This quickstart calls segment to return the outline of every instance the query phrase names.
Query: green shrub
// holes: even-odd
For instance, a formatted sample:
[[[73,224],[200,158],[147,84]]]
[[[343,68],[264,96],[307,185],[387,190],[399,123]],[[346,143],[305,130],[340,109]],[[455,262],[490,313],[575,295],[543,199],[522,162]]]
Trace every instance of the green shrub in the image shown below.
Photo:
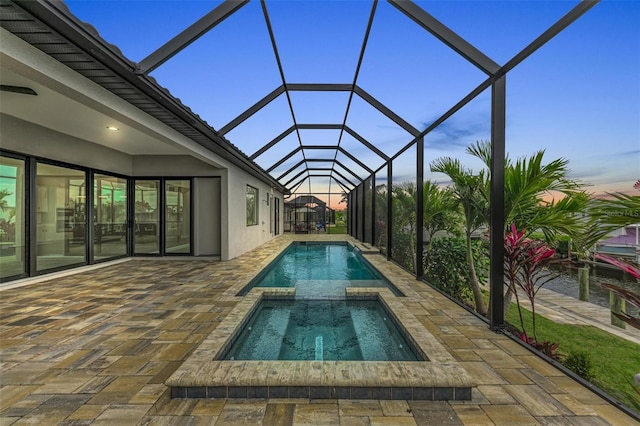
[[[594,378],[594,374],[593,370],[594,366],[589,353],[582,351],[572,351],[563,359],[562,364],[567,368],[586,380],[590,381]]]
[[[415,248],[411,246],[414,244],[412,235],[406,232],[398,231],[394,231],[392,237],[393,237],[392,244],[391,256],[393,260],[406,269],[415,273],[413,265],[413,252]]]
[[[468,267],[466,259],[466,243],[464,238],[452,237],[444,237],[433,240],[426,251],[423,260],[424,270],[427,281],[451,296],[463,302],[473,301],[473,295],[469,278]],[[481,283],[487,280],[489,268],[489,259],[487,255],[487,242],[483,240],[473,240],[472,249],[478,278]]]

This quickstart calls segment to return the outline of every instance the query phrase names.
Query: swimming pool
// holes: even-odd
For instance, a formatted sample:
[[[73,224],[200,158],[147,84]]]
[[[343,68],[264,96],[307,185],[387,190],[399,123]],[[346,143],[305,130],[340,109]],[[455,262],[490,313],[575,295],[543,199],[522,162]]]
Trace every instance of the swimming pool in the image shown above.
[[[296,287],[296,297],[316,298],[321,297],[339,298],[344,296],[344,288],[349,287],[382,287],[389,288],[395,295],[402,296],[402,293],[380,274],[361,254],[358,249],[345,242],[297,242],[293,243],[238,294],[245,296],[252,287]]]
[[[337,281],[351,281],[350,286],[366,279],[328,280],[313,279],[297,280],[288,287],[253,287],[258,281],[272,272],[274,260],[267,265],[256,258],[254,278],[233,285],[222,295],[235,305],[222,321],[165,382],[171,389],[171,398],[272,398],[442,400],[470,400],[474,381],[453,356],[425,327],[406,304],[408,299],[396,296],[388,286],[373,288],[368,284],[358,288],[341,287],[340,296],[326,297],[322,294],[300,295],[299,281],[312,281],[330,286]],[[315,310],[315,303],[326,303],[319,311],[323,320],[321,326],[333,324],[344,329],[352,328],[356,338],[346,338],[347,344],[337,344],[338,352],[367,353],[367,341],[373,333],[368,325],[363,340],[358,335],[357,314],[350,314],[351,325],[344,314],[337,315],[338,320],[328,320],[332,304],[350,305],[352,301],[376,301],[383,313],[382,321],[391,320],[411,347],[418,360],[346,360],[342,357],[331,361],[331,351],[325,344],[334,337],[309,328],[308,337],[303,337],[308,325],[295,325],[298,314],[277,314],[275,324],[283,330],[294,329],[288,339],[301,340],[306,359],[281,360],[263,351],[280,354],[293,351],[286,342],[272,339],[259,339],[263,359],[245,359],[233,353],[233,345],[245,339],[241,334],[261,321],[257,314],[266,311],[265,306],[285,302],[280,306],[299,304],[303,314]],[[370,271],[394,271],[395,266],[384,261],[381,257],[372,256]],[[408,282],[398,280],[399,287],[404,294],[412,290]],[[281,240],[282,253],[291,247],[291,238]],[[399,347],[399,343],[392,342],[385,345]],[[351,249],[358,258],[364,256]],[[344,242],[334,241],[348,249]],[[409,275],[400,270],[399,276]],[[281,259],[283,255],[276,255],[275,260]],[[319,278],[309,274],[307,278]],[[238,298],[243,289],[246,293]]]
[[[378,300],[267,300],[262,301],[245,326],[223,359],[232,360],[287,360],[330,361],[416,361],[420,359],[413,348],[398,329],[393,318]]]

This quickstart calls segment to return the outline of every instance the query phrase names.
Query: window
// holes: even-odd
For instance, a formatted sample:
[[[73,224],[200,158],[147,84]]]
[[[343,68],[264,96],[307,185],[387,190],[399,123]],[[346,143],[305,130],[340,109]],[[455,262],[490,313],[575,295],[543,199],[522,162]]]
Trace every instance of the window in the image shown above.
[[[258,189],[247,185],[246,190],[246,222],[247,226],[258,225]]]

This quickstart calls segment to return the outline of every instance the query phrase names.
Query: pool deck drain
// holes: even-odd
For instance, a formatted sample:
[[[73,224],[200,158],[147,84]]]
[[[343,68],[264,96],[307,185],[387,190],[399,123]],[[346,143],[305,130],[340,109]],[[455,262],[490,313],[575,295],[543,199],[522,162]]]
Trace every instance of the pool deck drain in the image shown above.
[[[396,319],[399,326],[425,361],[278,361],[220,360],[232,343],[235,337],[263,298],[278,299],[292,299],[295,294],[295,288],[254,288],[245,296],[219,325],[165,383],[171,387],[171,398],[277,398],[409,400],[470,400],[474,384],[472,378],[437,340],[393,294],[389,289],[375,288],[346,288],[346,298],[353,300],[379,299]]]

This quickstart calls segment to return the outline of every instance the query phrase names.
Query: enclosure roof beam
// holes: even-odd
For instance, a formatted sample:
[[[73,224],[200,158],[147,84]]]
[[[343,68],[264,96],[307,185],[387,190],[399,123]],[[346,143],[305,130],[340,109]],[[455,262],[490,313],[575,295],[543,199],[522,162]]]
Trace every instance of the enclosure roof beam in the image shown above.
[[[348,185],[346,185],[342,183],[333,176],[330,177],[340,186],[340,187],[345,193],[349,193],[352,189],[349,188]]]
[[[380,157],[386,161],[388,161],[389,157],[361,136],[356,132],[349,127],[345,125],[344,130]]]
[[[364,180],[356,174],[351,170],[339,161],[335,159],[334,164],[340,165],[339,166],[341,167],[347,172],[349,173],[354,177],[360,182],[361,182]],[[336,170],[335,168],[334,166],[334,170]]]
[[[298,188],[298,187],[302,185],[306,179],[306,177],[299,182],[295,185],[292,186],[292,189],[290,189],[290,193],[293,194]]]
[[[246,120],[259,111],[278,97],[285,92],[284,84],[275,89],[270,93],[261,99],[252,106],[239,115],[227,124],[220,129],[219,129],[218,133],[222,135],[226,134]]]
[[[414,127],[368,93],[358,86],[356,84],[354,87],[354,92],[377,110],[413,136],[415,137],[419,135],[420,131]]]
[[[388,0],[388,2],[444,43],[488,75],[492,76],[497,72],[500,66],[479,50],[432,16],[414,2],[401,0]]]
[[[335,177],[330,174],[309,174],[308,178],[316,177],[320,177],[332,179],[336,180]]]
[[[337,170],[336,171],[335,167],[332,173],[334,173],[338,176],[342,178],[343,180],[347,182],[354,187],[358,186],[352,182]]]
[[[303,174],[304,173],[309,171],[306,168],[304,169],[298,173],[292,178],[284,184],[285,188],[287,186],[293,181]]]
[[[279,181],[294,170],[301,165],[305,163],[305,159],[301,160],[295,165],[289,169],[284,173],[280,176],[279,176],[277,180]]]
[[[292,84],[290,83],[286,85],[286,90],[291,91],[330,91],[334,92],[341,91],[351,91],[353,87],[349,84]]]
[[[308,175],[304,176],[295,184],[291,187],[296,189],[302,185],[309,177]],[[292,193],[294,192],[292,191],[291,191]]]
[[[336,150],[340,148],[336,145],[304,145],[300,148],[304,149],[315,150],[324,150],[322,149],[331,150]]]
[[[292,150],[291,152],[284,156],[273,165],[266,170],[269,173],[292,157],[293,156],[303,148],[299,146]]]
[[[373,174],[373,170],[371,169],[366,165],[350,153],[343,148],[338,146],[338,150],[361,167],[371,174]]]
[[[137,64],[138,73],[147,75],[207,32],[230,16],[249,2],[249,0],[226,0],[221,4],[194,23]]]
[[[545,44],[596,5],[600,0],[582,0],[567,13],[532,42],[528,45],[500,68],[495,77],[498,78],[504,75]]]
[[[349,185],[350,185],[354,187],[357,185],[355,185],[347,179],[346,179],[342,176],[341,176],[347,183],[341,181],[334,176],[330,174],[324,175],[316,174],[314,174],[309,176],[324,177],[329,177],[327,178],[332,179],[335,181],[339,184],[340,184],[341,188],[349,187]]]
[[[254,160],[276,144],[280,141],[286,137],[296,129],[296,126],[291,126],[286,130],[276,137],[250,156],[250,159]]]
[[[319,130],[338,130],[342,129],[342,125],[340,124],[298,124],[297,127],[298,129]]]

